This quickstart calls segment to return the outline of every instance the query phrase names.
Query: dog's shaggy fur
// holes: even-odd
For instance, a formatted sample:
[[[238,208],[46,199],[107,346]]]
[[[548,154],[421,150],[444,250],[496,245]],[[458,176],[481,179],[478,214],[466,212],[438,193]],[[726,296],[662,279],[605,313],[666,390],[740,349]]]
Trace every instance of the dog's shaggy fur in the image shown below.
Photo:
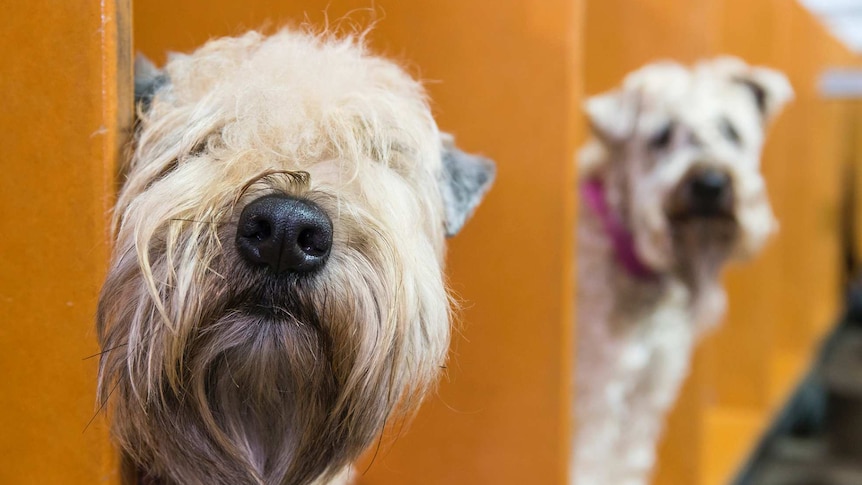
[[[451,310],[443,279],[444,237],[457,231],[489,185],[494,171],[489,162],[458,152],[435,125],[421,86],[391,62],[368,54],[360,39],[284,30],[268,38],[256,33],[211,41],[191,55],[172,55],[163,72],[140,62],[136,86],[141,101],[133,155],[114,215],[116,246],[98,309],[98,333],[103,352],[100,364],[99,397],[109,408],[113,433],[128,467],[127,483],[172,484],[321,484],[347,481],[350,464],[395,416],[410,415],[433,385],[446,359]],[[327,263],[313,274],[277,273],[245,261],[236,245],[238,217],[249,203],[275,193],[306,200],[323,210],[332,223],[332,244]]]
[[[719,280],[721,267],[729,258],[755,255],[776,226],[759,167],[765,127],[793,92],[783,75],[770,69],[749,67],[738,59],[721,58],[688,68],[668,61],[647,66],[629,75],[620,89],[587,100],[586,110],[594,136],[580,154],[582,188],[601,200],[582,203],[579,233],[578,349],[575,406],[577,427],[572,464],[572,483],[579,485],[638,485],[647,483],[655,461],[655,448],[667,413],[687,372],[691,353],[699,336],[724,315],[725,295]],[[693,180],[707,172],[727,182],[710,207],[703,206],[693,194]]]

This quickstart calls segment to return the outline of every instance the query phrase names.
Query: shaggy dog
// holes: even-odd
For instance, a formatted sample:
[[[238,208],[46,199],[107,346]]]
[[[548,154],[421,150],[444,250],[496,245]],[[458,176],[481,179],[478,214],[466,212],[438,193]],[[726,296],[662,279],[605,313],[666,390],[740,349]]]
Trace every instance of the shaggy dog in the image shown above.
[[[476,206],[493,178],[493,164],[454,149],[451,138],[438,132],[422,87],[394,63],[369,54],[360,40],[286,30],[267,38],[256,33],[211,41],[191,55],[173,54],[162,72],[144,62],[138,63],[139,118],[130,165],[114,214],[115,248],[100,300],[97,326],[101,349],[99,399],[109,409],[113,435],[122,450],[125,483],[169,485],[257,484],[284,485],[344,483],[352,463],[391,420],[414,412],[444,366],[449,339],[450,307],[442,273],[445,236],[455,234]]]
[[[719,280],[722,267],[728,259],[755,255],[776,227],[759,164],[766,125],[792,96],[792,89],[782,73],[763,68],[750,67],[738,59],[722,58],[687,68],[670,61],[649,65],[627,76],[621,88],[589,99],[585,106],[594,137],[581,152],[582,204],[578,241],[579,272],[578,319],[579,327],[575,407],[577,424],[571,482],[580,485],[638,485],[647,483],[655,461],[655,447],[668,411],[687,372],[692,349],[700,335],[723,316],[726,297]]]

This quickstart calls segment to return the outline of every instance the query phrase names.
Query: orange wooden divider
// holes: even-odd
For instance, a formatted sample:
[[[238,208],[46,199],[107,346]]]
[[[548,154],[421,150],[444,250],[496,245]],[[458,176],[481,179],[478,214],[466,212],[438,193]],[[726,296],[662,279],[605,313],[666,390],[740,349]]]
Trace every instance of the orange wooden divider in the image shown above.
[[[846,103],[824,101],[817,95],[815,83],[819,72],[826,67],[852,64],[857,59],[831,37],[809,12],[795,2],[781,0],[589,0],[586,19],[586,94],[593,94],[616,85],[626,73],[650,61],[669,57],[685,62],[726,53],[739,56],[752,63],[770,65],[786,72],[797,91],[797,99],[771,129],[762,162],[776,213],[781,222],[781,232],[757,260],[731,268],[726,277],[730,304],[729,313],[721,328],[703,342],[696,355],[691,374],[671,417],[662,448],[656,483],[666,485],[716,485],[728,482],[801,375],[821,337],[837,316],[841,294],[841,263],[839,254],[841,181],[847,157]]]
[[[852,236],[850,243],[852,249],[857,260],[862,258],[862,104],[857,100],[850,103],[851,119],[851,135],[852,139],[851,143],[852,149],[851,160],[852,166],[850,173],[853,177],[851,182],[854,192],[848,206],[853,219],[850,229]]]
[[[96,359],[82,360],[98,351],[93,330],[96,298],[107,263],[107,216],[114,185],[115,164],[131,109],[131,96],[128,2],[111,0],[102,2],[20,2],[0,20],[2,51],[0,58],[0,89],[4,100],[0,115],[2,175],[0,179],[0,371],[0,484],[84,484],[109,483],[114,476],[106,429],[100,419],[84,430],[95,413]]]
[[[426,81],[440,126],[456,135],[462,147],[488,155],[498,162],[498,180],[486,203],[462,233],[450,242],[449,280],[465,304],[447,372],[437,396],[430,398],[411,427],[402,433],[393,446],[384,446],[360,484],[564,484],[568,460],[572,342],[574,171],[573,155],[578,131],[580,82],[578,33],[581,16],[579,1],[563,0],[505,2],[446,0],[432,2],[377,0],[372,11],[354,11],[351,17],[361,24],[374,15],[379,21],[370,38],[374,49],[393,56]],[[161,62],[166,50],[188,50],[215,36],[240,33],[245,28],[301,22],[305,15],[318,26],[329,2],[254,0],[239,2],[200,0],[180,2],[151,0],[135,4],[136,48]],[[331,24],[349,12],[371,5],[366,1],[332,2],[327,11]]]

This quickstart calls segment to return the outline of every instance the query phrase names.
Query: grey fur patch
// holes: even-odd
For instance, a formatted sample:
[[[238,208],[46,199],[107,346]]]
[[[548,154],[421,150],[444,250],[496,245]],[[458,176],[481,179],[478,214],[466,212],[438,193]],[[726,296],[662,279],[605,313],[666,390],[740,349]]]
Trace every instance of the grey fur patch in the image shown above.
[[[466,153],[455,147],[451,136],[444,136],[442,157],[443,165],[443,170],[440,183],[445,209],[445,231],[447,237],[452,237],[458,233],[475,210],[491,186],[495,178],[496,170],[494,162],[486,158]]]
[[[147,110],[153,98],[159,89],[169,84],[169,79],[166,73],[155,66],[155,64],[142,54],[138,54],[135,60],[134,71],[134,92],[135,104],[140,106],[143,111]]]

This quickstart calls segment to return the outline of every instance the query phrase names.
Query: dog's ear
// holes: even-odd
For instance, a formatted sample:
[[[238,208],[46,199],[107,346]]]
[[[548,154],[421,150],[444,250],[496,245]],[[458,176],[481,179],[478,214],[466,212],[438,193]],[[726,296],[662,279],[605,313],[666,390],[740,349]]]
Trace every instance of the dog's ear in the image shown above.
[[[157,91],[169,83],[167,75],[165,72],[157,68],[153,62],[141,54],[138,54],[135,60],[134,71],[134,97],[136,106],[140,106],[142,111],[147,111],[153,98]]]
[[[794,96],[793,88],[785,75],[777,70],[764,67],[750,66],[741,59],[731,56],[721,56],[703,63],[701,67],[724,75],[732,82],[739,83],[748,89],[755,105],[760,113],[763,120],[767,122],[772,120]]]
[[[765,121],[771,121],[794,96],[793,88],[785,75],[777,70],[761,67],[749,68],[746,72],[734,76],[734,80],[741,83],[748,88],[751,92],[758,110]]]
[[[460,150],[455,146],[453,137],[447,134],[442,134],[442,156],[443,168],[440,181],[440,187],[445,209],[445,232],[447,237],[451,237],[457,234],[474,211],[492,185],[496,172],[495,164],[490,160],[479,156],[468,154]]]
[[[618,144],[631,134],[636,116],[636,102],[631,94],[619,89],[588,98],[584,104],[584,109],[588,123],[594,135],[605,143],[611,145]]]

